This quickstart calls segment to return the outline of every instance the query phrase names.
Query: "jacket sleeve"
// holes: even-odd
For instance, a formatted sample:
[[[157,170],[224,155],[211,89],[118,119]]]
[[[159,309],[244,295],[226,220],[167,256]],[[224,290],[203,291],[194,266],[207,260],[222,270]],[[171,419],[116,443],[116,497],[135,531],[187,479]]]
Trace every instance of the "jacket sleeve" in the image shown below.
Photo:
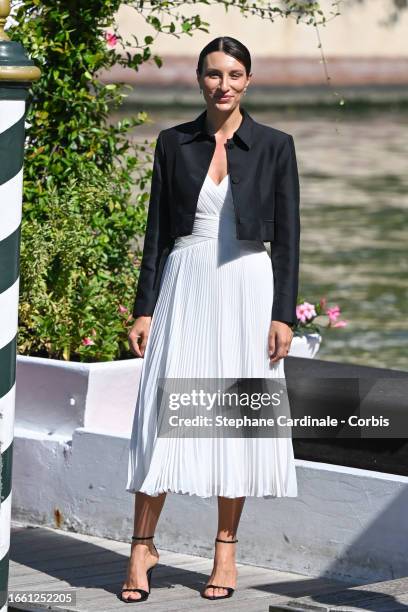
[[[165,260],[171,248],[169,205],[165,187],[165,154],[162,139],[162,132],[160,132],[157,139],[154,154],[151,188],[142,258],[139,274],[137,289],[132,313],[135,318],[142,315],[152,316],[159,292],[161,274]]]
[[[275,226],[274,240],[271,244],[271,255],[274,283],[274,294],[271,319],[284,321],[293,325],[297,319],[296,315],[299,275],[300,223],[299,201],[300,197],[299,177],[294,143],[292,135],[288,135],[280,152],[277,163],[275,198]]]

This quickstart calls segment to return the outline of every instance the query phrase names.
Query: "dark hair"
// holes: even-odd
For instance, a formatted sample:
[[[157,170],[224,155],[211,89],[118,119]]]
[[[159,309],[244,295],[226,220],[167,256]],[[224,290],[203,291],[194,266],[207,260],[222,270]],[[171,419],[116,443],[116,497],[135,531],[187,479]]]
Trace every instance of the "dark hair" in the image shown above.
[[[246,46],[236,39],[228,36],[222,36],[214,39],[205,46],[200,53],[197,66],[200,76],[202,72],[204,59],[206,55],[214,51],[221,51],[232,56],[244,65],[247,76],[250,74],[251,68],[251,58],[250,53]]]

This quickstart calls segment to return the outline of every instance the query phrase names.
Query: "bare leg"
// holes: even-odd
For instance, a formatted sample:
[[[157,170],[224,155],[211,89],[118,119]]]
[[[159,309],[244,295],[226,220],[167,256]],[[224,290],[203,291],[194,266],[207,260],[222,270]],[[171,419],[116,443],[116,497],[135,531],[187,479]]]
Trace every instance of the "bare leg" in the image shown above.
[[[207,584],[211,583],[236,588],[236,584],[237,572],[235,564],[235,556],[236,544],[215,542],[215,553],[213,569]],[[226,540],[232,540],[236,539],[236,534],[245,500],[245,497],[235,498],[227,498],[218,496],[218,522],[217,537]],[[204,589],[204,595],[215,596],[227,595],[227,590],[222,588],[217,588],[209,587]]]
[[[151,567],[157,564],[159,556],[153,544],[152,540],[132,540],[131,549],[131,555],[129,560],[126,581],[123,585],[122,589],[131,588],[140,588],[148,590],[148,584],[146,572]],[[158,496],[151,496],[138,491],[135,495],[134,528],[133,536],[146,536],[153,535],[166,497],[166,493],[159,494]],[[137,592],[124,591],[121,598],[129,600],[141,598],[141,594]]]

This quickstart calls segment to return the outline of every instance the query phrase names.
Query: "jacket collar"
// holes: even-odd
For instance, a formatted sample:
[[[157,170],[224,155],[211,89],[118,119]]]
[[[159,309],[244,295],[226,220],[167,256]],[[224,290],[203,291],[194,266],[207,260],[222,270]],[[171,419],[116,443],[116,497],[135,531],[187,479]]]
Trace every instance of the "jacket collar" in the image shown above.
[[[246,145],[248,149],[251,147],[253,126],[254,121],[247,111],[243,107],[239,107],[242,115],[242,120],[240,125],[233,135],[234,140],[237,136],[240,141]],[[207,109],[206,109],[189,124],[188,131],[182,133],[182,143],[194,141],[198,135],[210,135],[209,131],[206,128],[205,122],[207,113]]]

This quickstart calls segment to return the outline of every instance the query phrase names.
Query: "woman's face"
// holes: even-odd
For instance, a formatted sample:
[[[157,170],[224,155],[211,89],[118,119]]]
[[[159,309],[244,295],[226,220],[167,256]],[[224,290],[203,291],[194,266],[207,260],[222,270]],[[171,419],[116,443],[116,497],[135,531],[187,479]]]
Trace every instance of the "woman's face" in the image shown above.
[[[245,89],[249,83],[251,75],[247,76],[245,68],[243,64],[233,57],[221,51],[214,51],[205,56],[201,75],[197,74],[197,80],[203,92],[207,105],[219,109],[231,110],[238,105]]]

